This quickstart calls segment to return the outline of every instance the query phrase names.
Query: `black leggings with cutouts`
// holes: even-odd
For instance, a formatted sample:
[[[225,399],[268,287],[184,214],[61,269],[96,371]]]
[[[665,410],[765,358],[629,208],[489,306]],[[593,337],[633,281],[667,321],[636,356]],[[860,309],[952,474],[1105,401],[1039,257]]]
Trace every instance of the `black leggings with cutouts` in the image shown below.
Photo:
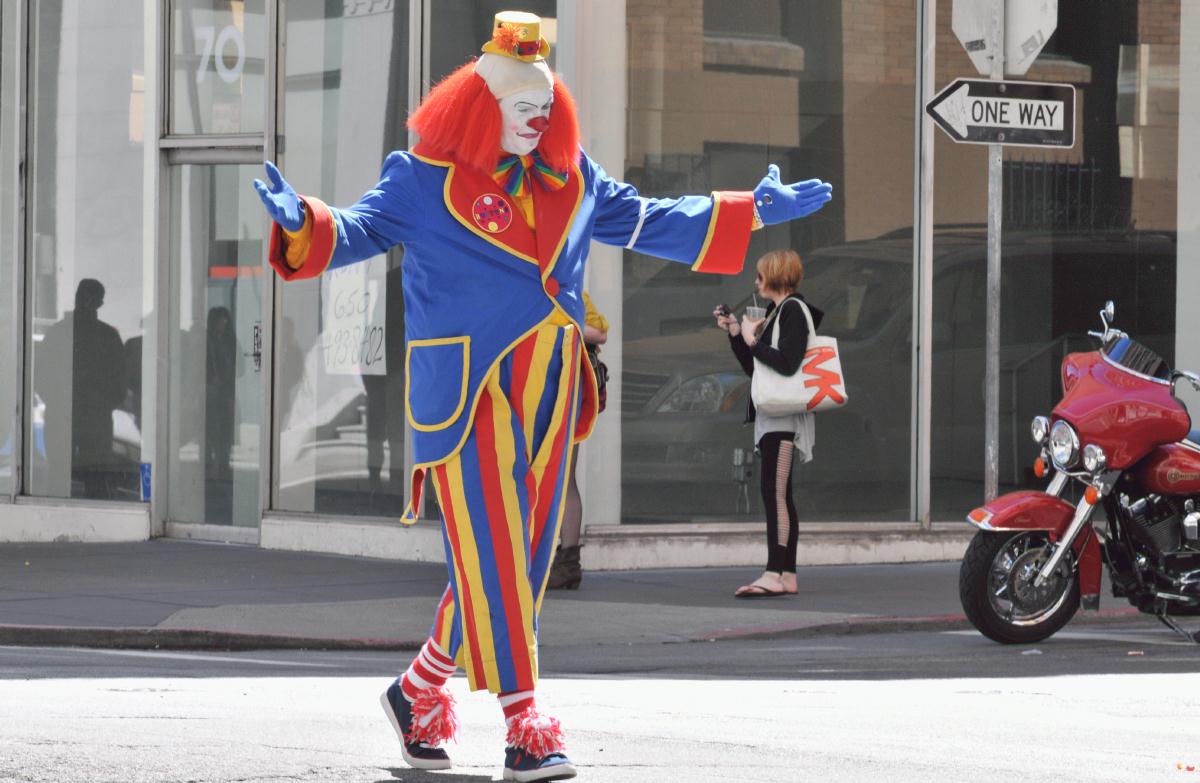
[[[763,435],[759,442],[762,498],[766,516],[768,555],[766,570],[776,572],[796,572],[798,529],[797,513],[793,497],[791,478],[794,451],[794,432],[770,432]]]

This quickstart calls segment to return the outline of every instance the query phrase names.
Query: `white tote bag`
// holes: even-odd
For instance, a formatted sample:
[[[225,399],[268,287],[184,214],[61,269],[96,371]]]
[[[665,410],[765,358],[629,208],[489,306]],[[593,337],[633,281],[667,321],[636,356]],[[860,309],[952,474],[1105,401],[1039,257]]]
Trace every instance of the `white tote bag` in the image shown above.
[[[801,299],[787,298],[776,310],[771,331],[771,346],[777,349],[779,337],[779,313],[788,302],[795,301],[803,311],[809,328],[807,348],[799,369],[791,376],[782,375],[755,358],[752,378],[751,397],[756,409],[767,415],[780,416],[802,413],[814,413],[843,407],[848,401],[836,338],[818,336],[809,309]]]

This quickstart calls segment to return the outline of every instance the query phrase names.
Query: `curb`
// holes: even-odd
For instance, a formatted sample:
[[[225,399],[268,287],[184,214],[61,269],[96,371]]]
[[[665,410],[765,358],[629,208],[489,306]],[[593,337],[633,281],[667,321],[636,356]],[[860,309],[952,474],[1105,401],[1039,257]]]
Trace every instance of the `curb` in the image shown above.
[[[26,647],[84,647],[105,649],[238,651],[269,650],[377,651],[419,651],[425,641],[365,637],[327,638],[191,629],[123,628],[0,625],[0,645]],[[973,627],[963,614],[925,616],[859,616],[842,619],[835,622],[803,625],[791,624],[733,629],[704,634],[672,643],[763,640],[924,631],[969,630]],[[1130,619],[1143,614],[1132,607],[1080,613],[1071,621],[1071,625],[1098,625]]]
[[[961,614],[926,616],[860,616],[843,619],[835,622],[803,625],[791,624],[734,629],[707,634],[687,639],[691,642],[809,638],[819,636],[832,636],[921,631],[940,631],[971,630],[974,626]],[[1135,607],[1080,612],[1071,620],[1070,625],[1098,625],[1125,620],[1142,615]]]
[[[121,628],[0,625],[0,645],[29,647],[50,646],[85,647],[107,649],[179,650],[243,651],[277,649],[335,650],[348,651],[419,651],[424,641],[372,638],[326,638],[189,629]]]

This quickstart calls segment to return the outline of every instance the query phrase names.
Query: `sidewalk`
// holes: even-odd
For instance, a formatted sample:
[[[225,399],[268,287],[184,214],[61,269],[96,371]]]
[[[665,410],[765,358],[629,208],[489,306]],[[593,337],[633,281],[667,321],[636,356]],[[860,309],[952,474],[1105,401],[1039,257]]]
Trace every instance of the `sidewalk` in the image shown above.
[[[423,641],[447,579],[444,566],[269,550],[252,547],[159,539],[150,542],[111,544],[0,544],[0,644],[127,647],[253,649],[258,648],[417,649]],[[957,594],[958,562],[810,567],[800,570],[798,597],[734,600],[732,590],[757,575],[754,569],[687,569],[587,573],[580,591],[548,591],[542,610],[541,643],[662,643],[724,638],[753,638],[937,627],[965,627]],[[1110,601],[1101,616],[1133,612]]]

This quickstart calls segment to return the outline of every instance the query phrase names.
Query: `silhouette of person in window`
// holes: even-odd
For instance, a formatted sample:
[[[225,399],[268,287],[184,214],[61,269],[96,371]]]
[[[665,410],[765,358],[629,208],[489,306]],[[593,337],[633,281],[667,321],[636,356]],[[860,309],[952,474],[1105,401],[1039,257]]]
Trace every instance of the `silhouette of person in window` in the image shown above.
[[[113,448],[113,411],[124,402],[126,387],[123,343],[117,329],[99,319],[98,310],[104,304],[105,288],[98,280],[88,278],[80,281],[75,294],[75,309],[47,329],[39,354],[43,363],[38,374],[41,381],[39,392],[46,405],[45,420],[48,467],[51,472],[69,470],[73,480],[82,482],[84,498],[112,498],[114,488],[110,480],[118,469]],[[60,382],[70,356],[70,384]],[[62,433],[62,427],[67,424],[66,410],[70,412],[70,434]],[[69,445],[69,454],[63,453],[63,447]],[[73,488],[67,495],[77,496]]]
[[[231,453],[234,437],[236,414],[235,384],[242,371],[240,354],[231,313],[225,306],[219,306],[209,309],[207,323],[206,379],[206,395],[205,410],[206,416],[205,459],[207,479],[231,479]]]

